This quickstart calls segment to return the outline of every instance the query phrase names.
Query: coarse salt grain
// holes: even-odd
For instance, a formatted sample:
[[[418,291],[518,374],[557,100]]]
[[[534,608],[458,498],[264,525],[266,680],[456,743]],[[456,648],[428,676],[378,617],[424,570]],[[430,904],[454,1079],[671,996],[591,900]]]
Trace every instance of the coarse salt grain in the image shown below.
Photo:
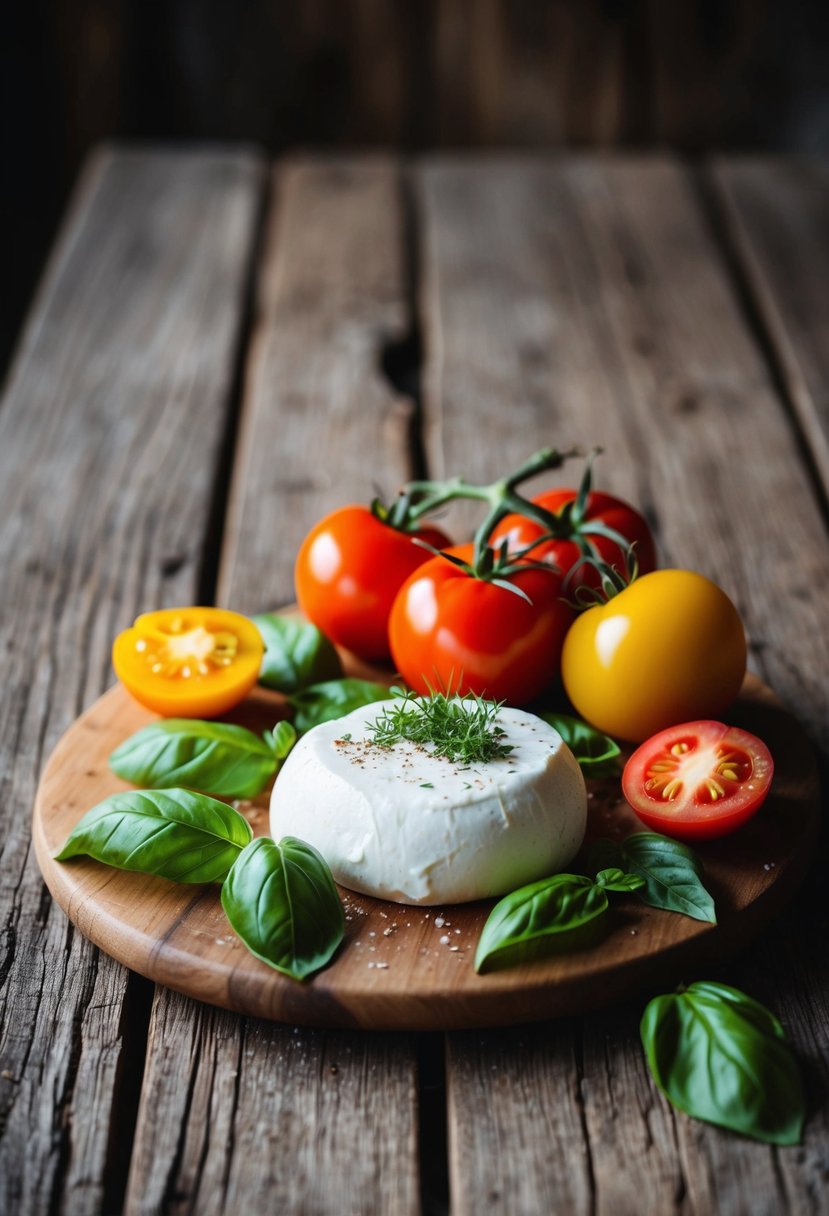
[[[448,935],[442,935],[439,940],[441,944],[445,945],[449,943],[450,939]]]

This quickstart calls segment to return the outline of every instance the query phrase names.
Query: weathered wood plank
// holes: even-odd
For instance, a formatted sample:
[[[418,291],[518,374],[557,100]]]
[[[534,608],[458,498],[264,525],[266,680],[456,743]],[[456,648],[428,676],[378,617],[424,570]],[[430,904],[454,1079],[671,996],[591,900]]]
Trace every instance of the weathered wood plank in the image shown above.
[[[569,1019],[550,1026],[534,1026],[499,1033],[469,1032],[450,1035],[447,1052],[449,1152],[454,1216],[474,1216],[483,1211],[519,1213],[571,1213],[589,1211],[592,1192],[591,1168],[586,1141],[576,1136],[583,1119],[583,1102],[579,1087],[578,1038],[576,1024]],[[491,1112],[503,1106],[509,1111],[509,1121],[492,1120]],[[543,1173],[527,1164],[545,1160],[547,1168]]]
[[[663,564],[687,564],[716,578],[737,601],[751,635],[753,664],[825,744],[829,643],[822,623],[829,579],[825,529],[771,376],[745,320],[688,175],[669,161],[441,162],[421,170],[419,195],[424,227],[424,298],[426,451],[432,466],[487,480],[543,443],[603,445],[606,453],[597,467],[597,482],[643,506],[656,530]],[[819,1211],[827,1130],[825,1113],[814,1114],[803,1150],[782,1171],[776,1152],[675,1116],[648,1081],[636,1030],[641,1006],[589,1018],[571,1051],[550,1052],[540,1077],[534,1050],[521,1050],[519,1036],[452,1037],[450,1053],[452,1192],[460,1211],[530,1211],[495,1181],[501,1171],[522,1196],[548,1196],[563,1185],[571,1188],[561,1211]],[[782,1012],[794,1007],[798,1047],[807,1060],[826,1058],[826,971],[817,973],[802,1004],[794,994],[811,957],[808,911],[792,912],[787,937],[773,936],[781,957],[769,960],[766,946],[726,973]],[[530,1114],[559,1092],[571,1108],[575,1057],[581,1059],[582,1118],[551,1119],[541,1136]],[[494,1091],[489,1084],[493,1058],[514,1083]],[[576,1161],[575,1180],[559,1173],[560,1161]],[[555,1024],[546,1031],[554,1042],[563,1031]],[[493,1161],[482,1176],[472,1164]]]
[[[376,478],[391,492],[408,475],[407,416],[379,373],[379,351],[386,340],[402,337],[406,308],[399,173],[386,161],[291,163],[278,170],[268,245],[264,256],[259,311],[247,371],[244,411],[220,576],[220,600],[247,612],[291,600],[293,558],[304,531],[325,510],[350,498],[365,500]],[[188,1210],[230,1213],[263,1210],[323,1213],[412,1213],[419,1211],[415,1055],[410,1037],[309,1032],[197,1010],[196,1020],[182,1012],[183,999],[162,991],[157,995],[127,1203],[129,1213]],[[187,1095],[173,1061],[187,1061]]]
[[[415,1109],[414,1072],[400,1063],[411,1057],[409,1038],[296,1030],[231,1014],[181,998],[159,994],[154,1005],[137,1145],[126,1211],[141,1214],[196,1212],[206,1214],[249,1212],[330,1212],[391,1213],[415,1211],[411,1174],[397,1154],[415,1162],[414,1124],[403,1140],[395,1132],[400,1113]]]
[[[228,405],[231,373],[262,179],[255,157],[244,153],[114,154],[99,155],[88,169],[26,331],[0,414],[0,565],[0,647],[6,658],[0,714],[0,813],[3,822],[0,902],[5,912],[0,1013],[0,1210],[18,1213],[97,1213],[116,1202],[123,1185],[120,1137],[131,1135],[130,1075],[140,1069],[146,1026],[140,982],[126,1002],[127,973],[83,941],[47,897],[29,849],[29,817],[38,771],[62,730],[110,681],[109,651],[113,634],[143,609],[193,599]]]
[[[252,352],[219,581],[219,599],[243,611],[261,611],[293,600],[293,565],[300,539],[325,511],[349,501],[367,501],[375,487],[392,497],[409,473],[407,402],[394,396],[380,371],[383,348],[405,337],[406,321],[401,188],[398,173],[384,160],[330,161],[285,168],[275,179],[276,192]]]
[[[829,327],[829,163],[824,161],[750,158],[715,161],[709,172],[730,240],[741,262],[786,389],[827,494],[829,490],[829,352],[825,338]]]

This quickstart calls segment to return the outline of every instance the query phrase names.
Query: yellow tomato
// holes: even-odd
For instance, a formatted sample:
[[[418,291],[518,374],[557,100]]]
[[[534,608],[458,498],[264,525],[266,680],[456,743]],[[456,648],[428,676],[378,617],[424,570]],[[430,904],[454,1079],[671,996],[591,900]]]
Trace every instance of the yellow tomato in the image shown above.
[[[599,730],[638,743],[670,725],[697,719],[716,718],[738,694],[746,670],[746,643],[742,623],[734,605],[721,589],[702,575],[685,570],[660,570],[640,577],[605,604],[594,606],[578,617],[569,630],[562,653],[562,679],[568,695],[576,710]]]
[[[132,627],[119,634],[113,646],[112,660],[116,675],[139,702],[163,716],[194,717],[213,717],[225,712],[244,698],[257,681],[264,648],[257,628],[248,618],[230,611],[207,607],[188,607],[155,611],[139,616]]]

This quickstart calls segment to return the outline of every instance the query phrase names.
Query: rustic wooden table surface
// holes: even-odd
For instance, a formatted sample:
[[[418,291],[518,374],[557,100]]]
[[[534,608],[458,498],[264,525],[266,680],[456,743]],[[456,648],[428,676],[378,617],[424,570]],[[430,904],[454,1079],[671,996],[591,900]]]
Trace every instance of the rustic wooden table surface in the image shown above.
[[[752,667],[796,713],[824,755],[829,743],[829,557],[826,532],[829,483],[829,166],[773,160],[725,160],[691,168],[669,158],[441,159],[404,165],[390,158],[292,160],[271,167],[253,152],[236,149],[101,152],[86,168],[24,336],[0,413],[0,563],[2,903],[0,1113],[0,1210],[7,1213],[441,1213],[775,1214],[829,1212],[829,975],[823,851],[801,896],[758,946],[717,973],[772,1006],[787,1026],[807,1073],[810,1116],[802,1148],[774,1150],[676,1115],[650,1085],[637,1036],[642,999],[582,1018],[509,1030],[425,1035],[320,1032],[250,1020],[192,1002],[129,973],[82,939],[46,894],[30,849],[29,821],[38,772],[61,732],[111,683],[110,640],[142,609],[213,599],[248,613],[292,600],[292,558],[305,529],[326,510],[426,469],[488,479],[542,445],[603,445],[599,482],[642,506],[656,531],[663,565],[686,564],[717,578],[737,602],[750,632]]]

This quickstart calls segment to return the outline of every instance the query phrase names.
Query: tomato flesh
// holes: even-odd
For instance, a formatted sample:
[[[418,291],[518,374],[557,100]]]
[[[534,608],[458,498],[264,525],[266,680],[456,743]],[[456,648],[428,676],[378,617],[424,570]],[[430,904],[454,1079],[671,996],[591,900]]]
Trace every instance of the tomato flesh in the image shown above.
[[[264,648],[258,630],[248,618],[230,611],[207,607],[189,607],[145,613],[138,617],[133,626],[119,634],[114,643],[112,657],[116,675],[138,701],[163,716],[212,717],[225,712],[244,698],[257,681]]]
[[[655,831],[683,840],[704,840],[730,834],[754,815],[766,798],[771,784],[774,766],[770,752],[762,741],[747,731],[715,721],[701,720],[671,727],[650,738],[635,751],[625,766],[622,782],[624,795],[640,819]]]

